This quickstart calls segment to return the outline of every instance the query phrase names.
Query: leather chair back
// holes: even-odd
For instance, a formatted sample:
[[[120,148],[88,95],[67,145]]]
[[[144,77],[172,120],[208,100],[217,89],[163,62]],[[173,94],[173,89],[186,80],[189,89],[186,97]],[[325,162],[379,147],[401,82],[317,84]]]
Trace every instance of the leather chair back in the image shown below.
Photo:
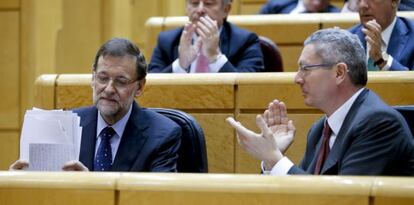
[[[259,36],[259,40],[261,48],[263,55],[264,64],[265,70],[264,68],[263,72],[283,72],[283,66],[282,57],[278,48],[274,42],[268,38],[263,36]]]
[[[161,108],[149,108],[152,110],[169,118],[178,124],[182,129],[182,133],[181,144],[178,153],[177,172],[203,173],[208,173],[207,153],[205,141],[204,134],[202,129],[196,120],[190,115],[182,111],[177,110],[173,109]]]

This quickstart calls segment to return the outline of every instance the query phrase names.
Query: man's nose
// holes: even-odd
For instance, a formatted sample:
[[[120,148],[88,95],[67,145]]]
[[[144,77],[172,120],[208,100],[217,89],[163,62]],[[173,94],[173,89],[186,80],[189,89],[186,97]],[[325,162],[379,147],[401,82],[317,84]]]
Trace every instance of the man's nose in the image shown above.
[[[303,80],[302,75],[300,71],[298,71],[295,76],[294,79],[294,83],[299,84],[299,85],[303,83]]]
[[[205,6],[203,1],[200,1],[197,8],[197,12],[204,12]]]
[[[108,93],[112,93],[115,92],[115,85],[113,80],[111,78],[106,85],[104,91]]]

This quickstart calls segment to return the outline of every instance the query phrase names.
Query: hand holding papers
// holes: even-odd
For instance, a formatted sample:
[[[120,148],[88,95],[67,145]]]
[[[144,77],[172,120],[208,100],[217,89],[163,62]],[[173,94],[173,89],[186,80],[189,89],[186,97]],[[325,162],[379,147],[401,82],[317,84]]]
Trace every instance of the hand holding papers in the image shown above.
[[[64,164],[72,160],[78,160],[80,147],[82,129],[80,126],[80,119],[77,115],[70,111],[54,110],[49,110],[51,111],[35,109],[26,111],[21,135],[20,148],[20,161],[29,161],[29,170],[44,171],[57,171],[62,170]]]

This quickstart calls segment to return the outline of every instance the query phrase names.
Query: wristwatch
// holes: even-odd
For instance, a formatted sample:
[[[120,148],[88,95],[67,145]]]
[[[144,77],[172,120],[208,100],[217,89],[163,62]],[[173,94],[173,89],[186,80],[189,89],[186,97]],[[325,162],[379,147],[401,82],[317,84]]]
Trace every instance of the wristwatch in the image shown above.
[[[381,68],[387,63],[389,56],[386,52],[382,52],[382,57],[376,61],[375,60],[374,65],[379,67],[380,68]]]

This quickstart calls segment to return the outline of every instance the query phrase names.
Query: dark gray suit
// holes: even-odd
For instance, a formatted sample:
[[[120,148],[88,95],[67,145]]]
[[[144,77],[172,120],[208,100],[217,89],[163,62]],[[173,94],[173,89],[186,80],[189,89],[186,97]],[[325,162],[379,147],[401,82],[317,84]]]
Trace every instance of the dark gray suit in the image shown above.
[[[414,140],[407,124],[402,116],[395,110],[387,105],[374,93],[365,88],[357,98],[346,116],[334,144],[322,169],[320,174],[329,175],[414,175]],[[317,154],[320,148],[324,117],[312,126],[308,134],[308,138],[305,155],[300,165],[292,167],[289,171],[289,174],[312,174],[315,168]]]
[[[140,107],[134,102],[132,106],[132,111],[127,123],[116,154],[111,171],[125,171],[148,172],[176,172],[177,152],[180,145],[181,129],[177,124],[168,118],[153,111]],[[95,152],[97,121],[97,116],[98,112],[97,107],[93,106],[74,110],[81,118],[82,134],[80,154],[79,160],[92,171]]]

